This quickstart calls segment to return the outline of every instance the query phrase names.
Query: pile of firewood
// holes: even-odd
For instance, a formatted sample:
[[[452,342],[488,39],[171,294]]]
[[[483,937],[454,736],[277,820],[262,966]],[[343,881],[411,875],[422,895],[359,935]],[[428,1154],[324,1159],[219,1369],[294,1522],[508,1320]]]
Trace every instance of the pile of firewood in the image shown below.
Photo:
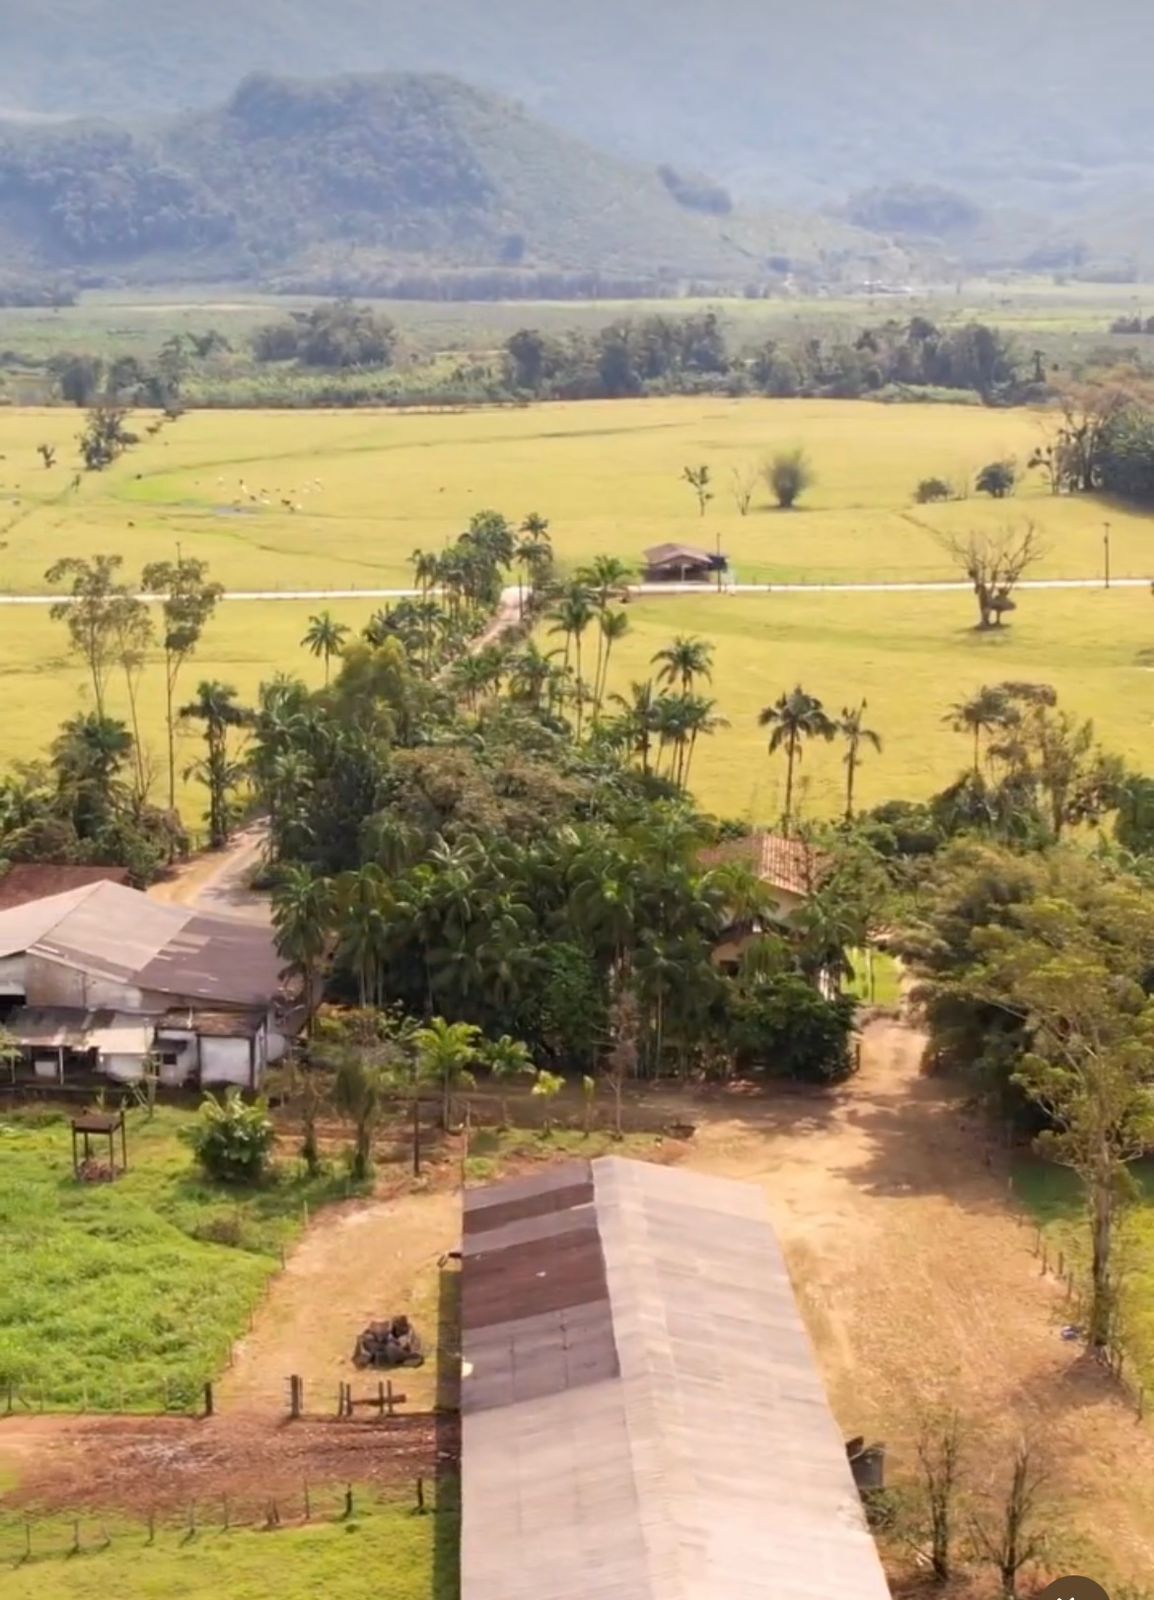
[[[421,1339],[407,1317],[402,1315],[388,1320],[371,1322],[358,1337],[352,1357],[354,1364],[359,1368],[369,1367],[384,1368],[421,1366],[425,1360]]]

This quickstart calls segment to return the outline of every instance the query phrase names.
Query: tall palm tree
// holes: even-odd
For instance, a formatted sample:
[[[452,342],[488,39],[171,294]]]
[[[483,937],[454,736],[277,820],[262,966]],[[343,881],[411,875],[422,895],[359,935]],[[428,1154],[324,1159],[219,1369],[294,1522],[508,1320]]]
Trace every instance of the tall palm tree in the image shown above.
[[[549,659],[531,639],[522,648],[512,659],[509,665],[508,686],[510,698],[539,710],[545,689],[549,684],[553,669]]]
[[[629,619],[627,613],[622,610],[603,610],[599,617],[599,671],[595,677],[594,692],[594,721],[598,721],[605,696],[610,662],[613,645],[625,637],[629,630]]]
[[[336,927],[340,953],[356,973],[360,1006],[380,1006],[382,999],[382,972],[389,945],[389,916],[391,905],[387,879],[381,868],[373,862],[343,874],[336,881]]]
[[[326,687],[330,678],[330,665],[332,657],[342,653],[344,641],[351,631],[348,625],[338,622],[327,610],[309,618],[309,625],[301,642],[314,657],[323,658]]]
[[[622,708],[619,723],[631,754],[640,760],[642,775],[649,775],[653,739],[656,729],[655,720],[657,699],[652,682],[648,680],[642,683],[631,682],[628,696],[613,694],[611,701]]]
[[[836,725],[826,713],[820,700],[798,686],[787,695],[783,693],[773,705],[763,708],[758,717],[759,726],[771,728],[768,748],[771,756],[784,746],[787,760],[787,779],[782,828],[788,832],[792,820],[794,772],[806,742],[815,737],[831,741],[837,730]]]
[[[203,725],[207,756],[194,769],[208,789],[209,807],[207,816],[211,847],[221,849],[228,839],[232,820],[230,796],[243,774],[243,768],[230,758],[229,733],[252,722],[252,713],[238,703],[236,687],[213,680],[202,680],[197,688],[195,700],[180,709],[178,716],[181,721],[198,721]]]
[[[712,681],[712,662],[714,647],[711,642],[692,636],[677,636],[670,645],[654,654],[651,664],[661,666],[657,676],[657,683],[678,687],[683,694],[691,693],[695,680],[700,678],[708,683]]]
[[[301,977],[304,994],[306,1034],[311,1034],[317,996],[318,979],[336,919],[336,894],[332,879],[315,874],[309,866],[291,865],[282,871],[273,889],[272,914],[277,950],[289,969]]]
[[[861,759],[862,748],[868,746],[880,754],[883,748],[881,736],[874,730],[864,725],[864,715],[867,709],[867,702],[864,698],[856,708],[844,707],[836,730],[846,742],[847,748],[843,761],[847,772],[845,820],[852,821],[854,814],[854,795],[856,772]]]
[[[577,685],[576,708],[576,733],[579,740],[581,731],[583,696],[581,692],[582,666],[582,637],[596,615],[593,600],[587,586],[576,581],[565,590],[550,616],[552,623],[550,633],[562,633],[565,638],[564,666],[568,669],[571,646],[574,654]]]
[[[443,1017],[434,1017],[427,1026],[415,1032],[414,1041],[422,1072],[426,1077],[439,1083],[442,1097],[442,1126],[447,1130],[450,1124],[454,1091],[463,1087],[472,1087],[474,1080],[469,1069],[480,1059],[480,1030],[473,1024],[459,1022],[450,1024]]]
[[[717,702],[710,698],[690,694],[682,697],[684,702],[684,725],[687,738],[681,774],[681,786],[688,790],[691,765],[698,737],[711,736],[719,730],[729,726],[728,720],[714,712]]]
[[[535,512],[531,512],[523,519],[518,531],[520,536],[514,548],[513,558],[518,568],[518,590],[519,616],[524,617],[524,591],[525,577],[529,578],[530,594],[534,590],[539,578],[553,562],[553,548],[548,532],[549,524],[548,519]]]
[[[980,769],[981,739],[983,734],[987,735],[1005,728],[1015,715],[1015,707],[1000,686],[983,686],[967,700],[960,701],[951,706],[943,721],[956,732],[973,734],[973,771],[977,774]]]
[[[124,723],[95,711],[81,713],[64,723],[51,748],[52,765],[61,798],[69,808],[76,831],[81,838],[88,838],[98,831],[108,819],[118,796],[124,799],[119,775],[133,754],[134,741]]]

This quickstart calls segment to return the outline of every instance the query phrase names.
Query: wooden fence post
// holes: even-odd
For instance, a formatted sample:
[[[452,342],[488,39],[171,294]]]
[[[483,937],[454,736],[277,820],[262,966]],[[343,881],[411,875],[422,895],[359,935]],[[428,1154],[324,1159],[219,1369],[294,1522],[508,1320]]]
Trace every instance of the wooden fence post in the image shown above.
[[[204,1416],[210,1419],[214,1414],[214,1399],[213,1386],[211,1382],[206,1382],[204,1386]]]
[[[304,1520],[307,1522],[311,1520],[311,1503],[309,1485],[307,1478],[303,1484]]]
[[[424,1483],[423,1477],[418,1476],[416,1482],[417,1510],[419,1514],[424,1514],[426,1510]]]

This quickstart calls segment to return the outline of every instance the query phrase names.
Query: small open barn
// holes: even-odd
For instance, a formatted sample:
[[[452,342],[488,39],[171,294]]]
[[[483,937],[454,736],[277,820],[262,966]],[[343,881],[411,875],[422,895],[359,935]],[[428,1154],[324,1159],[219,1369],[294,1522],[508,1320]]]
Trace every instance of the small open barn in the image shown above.
[[[685,544],[665,543],[644,550],[644,581],[652,583],[684,582],[705,582],[718,573],[727,570],[727,558],[723,555]]]
[[[605,1158],[466,1193],[462,1258],[462,1600],[833,1600],[888,1600],[889,1591],[760,1188],[615,1157]]]

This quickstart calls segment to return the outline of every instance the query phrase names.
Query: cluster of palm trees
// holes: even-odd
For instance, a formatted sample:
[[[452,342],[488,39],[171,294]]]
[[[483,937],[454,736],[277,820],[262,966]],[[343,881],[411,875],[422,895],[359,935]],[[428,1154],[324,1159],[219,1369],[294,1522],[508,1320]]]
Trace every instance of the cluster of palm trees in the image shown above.
[[[782,822],[783,830],[788,832],[796,821],[794,810],[794,786],[795,772],[807,744],[815,739],[829,743],[840,737],[847,747],[842,761],[846,769],[845,820],[852,821],[854,816],[856,776],[867,747],[879,753],[883,748],[881,736],[864,722],[868,702],[863,699],[857,706],[843,707],[840,717],[833,717],[826,710],[821,700],[798,685],[790,692],[781,694],[774,703],[763,708],[758,717],[759,726],[771,729],[768,744],[770,756],[784,750],[786,761],[786,782]]]
[[[631,682],[627,694],[610,697],[620,711],[604,728],[604,742],[626,753],[644,776],[664,777],[682,792],[687,790],[697,740],[728,725],[716,711],[716,701],[697,692],[698,684],[712,682],[713,645],[707,641],[683,634],[655,653],[650,664],[659,668],[654,678]]]

